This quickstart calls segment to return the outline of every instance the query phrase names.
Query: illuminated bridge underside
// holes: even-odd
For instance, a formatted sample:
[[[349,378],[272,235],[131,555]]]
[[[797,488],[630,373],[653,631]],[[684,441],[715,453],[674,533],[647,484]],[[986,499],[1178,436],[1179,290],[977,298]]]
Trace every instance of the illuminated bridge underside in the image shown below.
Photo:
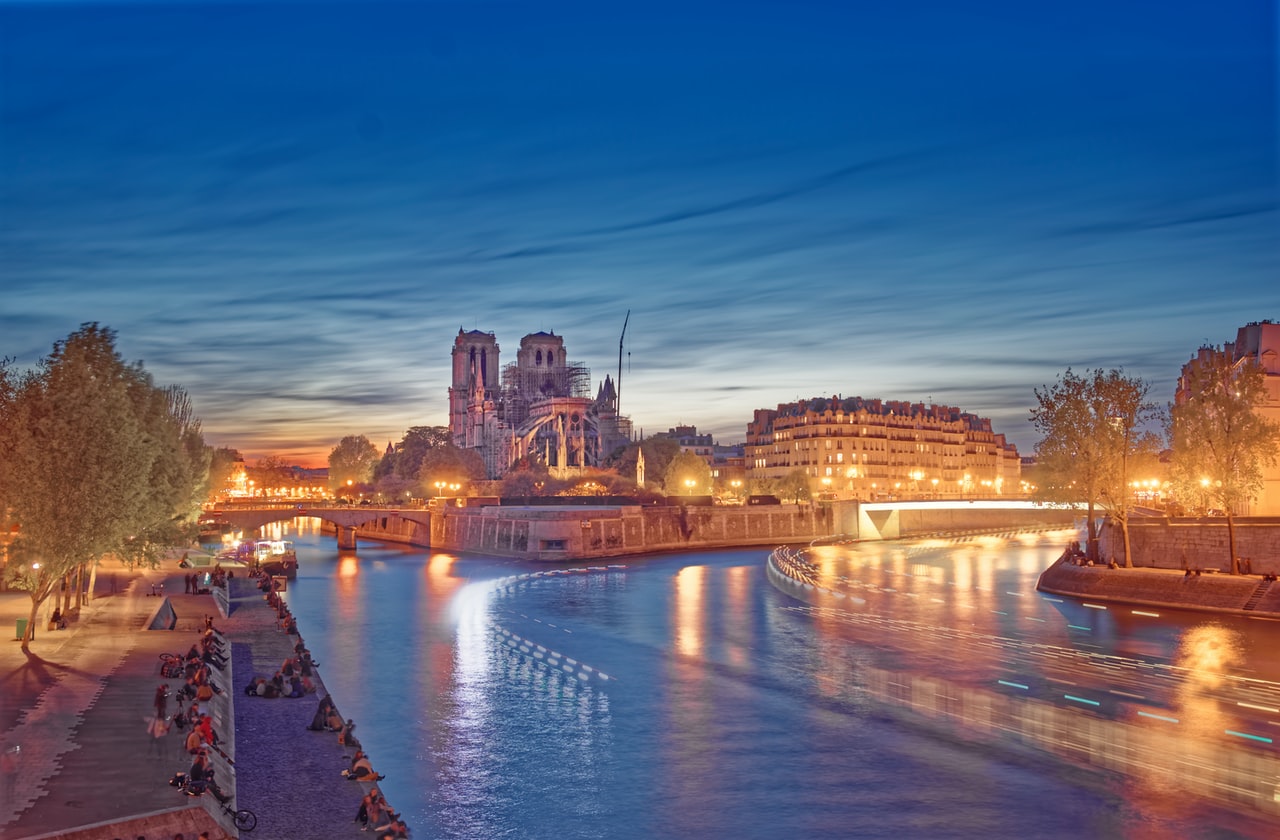
[[[289,505],[276,507],[233,508],[214,510],[212,514],[242,530],[251,531],[275,522],[286,521],[301,517],[314,517],[342,529],[351,529],[360,527],[384,518],[398,518],[413,521],[429,527],[431,513],[426,510],[377,507],[331,508]]]

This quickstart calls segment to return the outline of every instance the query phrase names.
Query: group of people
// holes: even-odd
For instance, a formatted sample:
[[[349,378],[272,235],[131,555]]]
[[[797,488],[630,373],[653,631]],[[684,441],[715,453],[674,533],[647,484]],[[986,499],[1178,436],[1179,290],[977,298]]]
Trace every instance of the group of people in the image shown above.
[[[203,793],[206,789],[224,804],[232,798],[218,786],[209,757],[209,749],[218,750],[219,737],[204,705],[221,691],[210,678],[210,667],[225,668],[225,646],[213,625],[211,618],[206,618],[204,631],[184,657],[181,675],[185,680],[176,697],[176,711],[170,715],[170,687],[168,683],[158,683],[153,699],[154,714],[149,718],[147,730],[153,744],[162,751],[163,740],[175,726],[179,731],[187,730],[183,742],[183,748],[191,760],[185,789],[190,793]]]
[[[235,574],[225,569],[219,564],[215,564],[211,571],[204,573],[197,571],[184,575],[184,594],[209,594],[208,585],[219,587],[225,587],[227,578]],[[190,567],[185,554],[181,566]],[[208,584],[202,586],[201,577],[205,577],[204,584]]]
[[[286,697],[295,698],[313,694],[317,689],[314,671],[316,664],[300,636],[294,647],[294,654],[285,660],[272,678],[256,677],[246,685],[244,691],[246,695],[270,698]]]
[[[267,602],[276,612],[278,626],[281,631],[291,635],[298,635],[296,622],[287,605],[280,596],[270,575],[263,571],[258,572],[259,588],[266,593],[265,598]]]
[[[343,719],[330,697],[326,694],[320,701],[308,729],[313,731],[336,732],[339,744],[354,749],[349,766],[341,771],[342,776],[351,781],[376,783],[385,777],[375,771],[354,732],[356,725],[353,719]],[[403,840],[408,837],[408,828],[399,815],[391,810],[378,788],[374,784],[363,798],[355,820],[363,826],[363,830],[377,832],[378,840]]]
[[[363,830],[376,832],[378,840],[406,840],[408,836],[408,827],[399,814],[391,809],[379,789],[375,785],[364,795],[354,821],[363,825]]]

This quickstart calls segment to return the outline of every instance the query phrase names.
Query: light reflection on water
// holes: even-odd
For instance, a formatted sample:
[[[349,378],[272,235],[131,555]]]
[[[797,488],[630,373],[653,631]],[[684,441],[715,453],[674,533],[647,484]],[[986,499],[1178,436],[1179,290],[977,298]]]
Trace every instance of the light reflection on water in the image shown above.
[[[287,596],[341,711],[356,719],[391,803],[406,814],[418,837],[956,837],[1089,836],[1252,836],[1248,823],[1229,832],[1221,815],[1121,785],[1081,784],[1081,773],[1048,760],[1003,757],[889,722],[858,688],[863,667],[887,668],[987,685],[1005,668],[1022,666],[998,640],[1014,638],[1091,650],[1135,645],[1173,661],[1182,624],[1163,636],[1149,623],[1130,633],[1109,615],[1076,616],[1077,607],[1045,603],[1032,592],[1036,576],[1058,551],[1052,545],[940,546],[931,551],[864,544],[825,550],[814,559],[825,575],[849,577],[850,594],[867,600],[858,623],[829,612],[804,612],[764,580],[764,551],[713,552],[626,560],[627,569],[522,578],[548,568],[493,559],[407,551],[362,542],[357,554],[337,554],[331,538],[299,534],[301,571]],[[1084,634],[1066,627],[1077,621],[1094,621],[1097,633]]]

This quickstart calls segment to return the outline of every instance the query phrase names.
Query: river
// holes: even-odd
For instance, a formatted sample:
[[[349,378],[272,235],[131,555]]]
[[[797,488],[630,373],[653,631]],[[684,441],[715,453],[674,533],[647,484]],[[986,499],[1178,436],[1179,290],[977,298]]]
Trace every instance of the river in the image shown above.
[[[1276,733],[1280,716],[1263,710],[1275,695],[1280,625],[1182,615],[1131,615],[1045,598],[1034,591],[1036,576],[1060,553],[1063,535],[944,543],[871,543],[820,549],[810,559],[848,598],[844,610],[823,609],[777,591],[764,575],[768,550],[707,551],[559,567],[361,542],[357,553],[342,553],[305,518],[281,527],[298,546],[300,569],[286,596],[328,687],[385,778],[383,790],[420,838],[684,838],[1272,837],[1280,826],[1122,779],[1106,778],[1038,753],[977,746],[897,719],[859,690],[860,671],[872,668],[938,676],[962,684],[1033,694],[1060,704],[1095,703],[1078,714],[1113,715],[1136,696],[1154,709],[1177,695],[1190,643],[1205,632],[1250,701],[1239,731]],[[1260,737],[1239,749],[1274,749]]]

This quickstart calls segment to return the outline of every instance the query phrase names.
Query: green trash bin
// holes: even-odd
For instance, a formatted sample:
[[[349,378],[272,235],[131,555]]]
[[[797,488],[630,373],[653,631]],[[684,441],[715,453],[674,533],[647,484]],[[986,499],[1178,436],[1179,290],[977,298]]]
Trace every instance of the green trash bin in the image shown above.
[[[15,639],[20,640],[24,638],[28,626],[29,620],[24,618],[16,619]]]

